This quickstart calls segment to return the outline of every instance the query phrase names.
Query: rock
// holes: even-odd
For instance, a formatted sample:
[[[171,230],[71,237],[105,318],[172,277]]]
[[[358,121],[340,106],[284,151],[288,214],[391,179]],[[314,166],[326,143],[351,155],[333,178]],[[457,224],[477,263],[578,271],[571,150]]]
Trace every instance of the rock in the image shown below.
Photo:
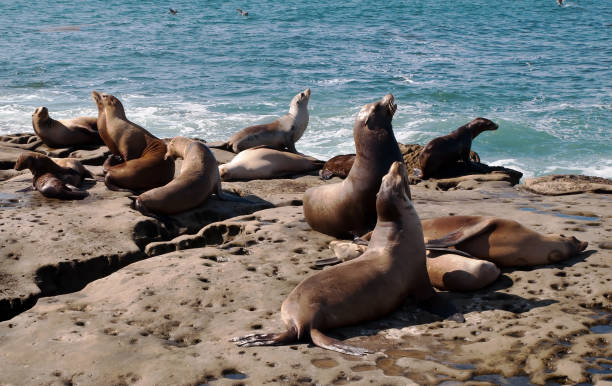
[[[576,175],[548,175],[539,177],[526,178],[521,186],[524,190],[543,195],[564,195],[584,193],[588,192],[595,193],[612,193],[612,180],[600,177]]]

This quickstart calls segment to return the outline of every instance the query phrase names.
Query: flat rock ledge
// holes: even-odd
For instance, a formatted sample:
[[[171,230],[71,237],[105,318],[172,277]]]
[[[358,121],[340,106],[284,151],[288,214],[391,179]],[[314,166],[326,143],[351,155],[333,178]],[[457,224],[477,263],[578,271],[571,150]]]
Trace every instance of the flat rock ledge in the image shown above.
[[[441,293],[465,313],[466,324],[444,321],[407,302],[394,313],[374,321],[331,331],[330,335],[376,352],[362,358],[352,357],[300,343],[275,347],[238,348],[228,339],[249,333],[281,331],[280,305],[292,289],[311,273],[314,260],[333,256],[327,245],[333,238],[311,230],[303,216],[302,195],[307,188],[341,180],[323,181],[311,174],[275,180],[223,183],[224,190],[250,198],[251,204],[218,201],[214,196],[200,207],[177,216],[167,225],[131,209],[128,194],[108,191],[101,182],[89,181],[85,187],[91,195],[82,201],[47,200],[37,192],[18,192],[31,184],[31,173],[0,171],[0,260],[0,380],[0,384],[188,384],[438,384],[446,381],[473,384],[576,384],[612,380],[612,278],[612,197],[589,194],[545,196],[514,189],[503,172],[447,181],[424,181],[411,187],[414,205],[422,218],[450,215],[485,215],[514,219],[539,232],[573,235],[590,243],[586,252],[558,264],[523,269],[504,269],[500,278],[486,289],[469,293]],[[0,160],[18,155],[24,148],[0,145]],[[96,176],[101,174],[101,166],[87,166]],[[15,139],[25,146],[36,140]],[[72,149],[65,156],[84,150]]]
[[[600,177],[577,175],[548,175],[539,177],[526,178],[521,185],[522,189],[535,193],[545,195],[564,195],[585,193],[587,192],[612,194],[612,180]]]

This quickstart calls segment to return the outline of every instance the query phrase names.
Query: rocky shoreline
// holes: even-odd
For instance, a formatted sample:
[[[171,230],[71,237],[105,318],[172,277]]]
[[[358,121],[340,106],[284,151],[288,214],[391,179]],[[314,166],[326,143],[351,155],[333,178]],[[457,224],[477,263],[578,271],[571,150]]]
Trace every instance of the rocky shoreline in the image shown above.
[[[49,200],[35,191],[17,192],[31,184],[31,173],[11,170],[19,153],[29,149],[54,157],[78,157],[94,175],[101,176],[101,165],[108,152],[105,147],[53,149],[41,144],[33,134],[17,134],[0,137],[0,243],[2,247],[0,276],[0,384],[260,384],[277,382],[291,384],[436,384],[455,381],[473,384],[523,383],[558,384],[612,380],[612,243],[612,197],[606,194],[540,195],[519,187],[520,172],[490,167],[487,174],[467,175],[461,170],[443,179],[412,182],[413,202],[422,218],[450,215],[486,215],[513,219],[541,233],[563,233],[590,242],[586,252],[558,264],[521,269],[505,269],[493,286],[471,293],[445,293],[465,314],[466,324],[444,321],[408,303],[387,317],[361,325],[333,330],[332,335],[378,352],[360,359],[303,344],[242,349],[227,341],[233,336],[281,329],[280,306],[286,295],[305,277],[313,273],[313,261],[333,256],[327,245],[332,238],[311,230],[304,220],[301,203],[306,188],[340,180],[322,181],[315,173],[281,179],[223,183],[225,190],[250,198],[251,203],[223,202],[212,198],[198,208],[173,217],[177,223],[165,224],[131,209],[128,193],[108,191],[102,182],[88,181],[89,197],[78,201]],[[418,145],[400,145],[409,167]],[[608,192],[609,180],[578,181],[600,185],[591,191]],[[234,154],[213,149],[218,162],[228,162]]]

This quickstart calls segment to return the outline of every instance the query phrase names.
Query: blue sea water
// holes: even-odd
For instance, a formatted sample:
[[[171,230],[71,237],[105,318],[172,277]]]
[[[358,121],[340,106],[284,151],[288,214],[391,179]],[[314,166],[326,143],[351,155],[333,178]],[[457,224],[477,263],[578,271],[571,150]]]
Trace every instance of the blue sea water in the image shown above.
[[[37,106],[47,106],[55,119],[98,113],[90,95],[92,89],[114,94],[124,102],[128,118],[160,136],[197,136],[211,141],[224,140],[244,126],[268,122],[287,111],[290,98],[308,86],[312,90],[309,127],[297,146],[298,151],[324,158],[354,151],[352,124],[361,106],[392,92],[399,106],[392,125],[399,142],[423,144],[481,115],[499,123],[499,131],[481,133],[472,146],[486,163],[517,168],[528,176],[555,173],[576,173],[612,177],[612,0],[567,0],[561,8],[555,0],[469,1],[418,0],[377,2],[345,1],[182,1],[73,1],[25,2],[0,0],[0,134],[31,131],[31,114]],[[242,8],[250,14],[243,18],[235,8]],[[167,14],[169,6],[179,11],[177,15]]]

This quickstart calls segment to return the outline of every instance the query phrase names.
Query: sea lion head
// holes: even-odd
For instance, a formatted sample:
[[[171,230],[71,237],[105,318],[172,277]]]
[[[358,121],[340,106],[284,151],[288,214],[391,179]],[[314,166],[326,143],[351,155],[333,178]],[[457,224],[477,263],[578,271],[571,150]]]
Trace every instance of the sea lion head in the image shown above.
[[[29,152],[24,152],[20,154],[15,164],[14,169],[17,170],[23,170],[25,169],[36,170],[42,167],[46,163],[51,160],[48,157],[42,154],[28,151]]]
[[[171,139],[166,145],[167,149],[166,153],[164,157],[165,160],[170,159],[183,158],[188,148],[191,143],[197,142],[187,137],[178,136]]]
[[[102,110],[103,108],[102,98],[102,94],[96,91],[97,90],[92,90],[92,97],[97,106],[99,110]]]
[[[121,102],[114,96],[110,94],[106,94],[102,93],[100,96],[103,105],[106,112],[112,114],[121,118],[125,118],[125,111],[123,106]]]
[[[310,88],[308,88],[303,91],[299,93],[294,96],[290,103],[290,108],[289,112],[295,114],[299,111],[305,110],[307,111],[308,104],[311,93]]]
[[[391,130],[391,123],[393,116],[397,109],[397,105],[392,94],[387,94],[378,101],[365,105],[360,111],[356,118],[355,127],[364,126],[369,130],[376,130],[383,129],[387,131]]]
[[[388,221],[392,221],[400,217],[402,209],[413,206],[411,205],[409,188],[407,181],[408,177],[405,166],[402,162],[394,161],[391,166],[388,173],[383,177],[379,191],[377,195],[376,206],[379,219],[383,219]]]
[[[48,108],[44,107],[38,107],[38,109],[37,107],[32,115],[32,119],[34,120],[43,121],[49,118]]]
[[[466,128],[472,131],[472,138],[476,137],[479,134],[484,131],[488,131],[488,130],[492,131],[498,129],[498,125],[492,121],[486,118],[478,117],[473,120],[467,124],[466,123]]]

